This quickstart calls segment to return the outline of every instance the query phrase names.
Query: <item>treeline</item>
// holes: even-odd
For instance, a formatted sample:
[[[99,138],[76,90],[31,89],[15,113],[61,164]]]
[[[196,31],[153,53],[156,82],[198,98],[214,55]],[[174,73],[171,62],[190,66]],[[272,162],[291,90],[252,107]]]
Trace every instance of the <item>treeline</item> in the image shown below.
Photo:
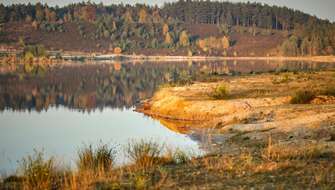
[[[181,0],[173,3],[167,3],[161,8],[139,4],[133,5],[115,4],[106,6],[102,4],[87,2],[72,4],[62,7],[52,7],[38,3],[34,5],[30,4],[15,4],[8,6],[0,5],[0,23],[15,21],[22,21],[31,22],[33,27],[37,30],[67,32],[63,23],[76,23],[80,34],[84,38],[111,40],[111,48],[118,53],[132,49],[149,48],[155,49],[164,48],[176,49],[181,48],[187,48],[190,56],[195,52],[212,52],[218,49],[227,55],[226,51],[232,44],[229,40],[229,28],[238,26],[253,28],[262,28],[270,31],[275,30],[288,31],[287,40],[279,47],[283,55],[326,55],[334,53],[335,43],[335,25],[326,20],[322,20],[299,11],[284,7],[270,6],[257,3],[235,3],[216,1],[201,1]],[[221,37],[217,40],[213,38],[203,39],[191,35],[186,29],[186,24],[214,24],[218,26]],[[88,23],[94,26],[94,33],[88,31]]]
[[[205,1],[179,0],[181,1],[165,4],[162,11],[165,15],[170,16],[183,22],[195,24],[213,24],[234,26],[255,27],[263,28],[271,30],[284,30],[290,32],[289,38],[282,45],[280,49],[282,54],[294,56],[303,55],[328,55],[334,53],[335,43],[335,25],[327,20],[322,20],[299,11],[285,7],[271,6],[259,3],[235,3],[216,1]]]

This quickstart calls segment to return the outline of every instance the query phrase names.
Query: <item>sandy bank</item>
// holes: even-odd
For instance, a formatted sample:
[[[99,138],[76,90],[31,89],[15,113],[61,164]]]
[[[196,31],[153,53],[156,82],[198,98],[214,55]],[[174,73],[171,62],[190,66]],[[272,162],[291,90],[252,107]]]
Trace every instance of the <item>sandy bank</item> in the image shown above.
[[[331,96],[318,96],[309,104],[296,105],[290,103],[291,98],[298,91],[309,89],[315,91],[320,92],[327,88],[335,86],[335,72],[321,72],[310,74],[305,73],[293,74],[294,73],[276,75],[268,74],[264,74],[255,76],[233,77],[224,78],[222,81],[213,83],[198,83],[188,86],[163,88],[156,92],[153,98],[144,102],[138,111],[159,118],[178,121],[193,121],[195,127],[208,128],[216,128],[223,132],[226,131],[237,130],[243,132],[257,130],[265,130],[274,128],[279,131],[284,131],[297,130],[303,127],[312,127],[324,125],[330,125],[335,123],[335,98]],[[229,89],[229,98],[225,100],[215,100],[208,95],[220,84],[225,84]]]

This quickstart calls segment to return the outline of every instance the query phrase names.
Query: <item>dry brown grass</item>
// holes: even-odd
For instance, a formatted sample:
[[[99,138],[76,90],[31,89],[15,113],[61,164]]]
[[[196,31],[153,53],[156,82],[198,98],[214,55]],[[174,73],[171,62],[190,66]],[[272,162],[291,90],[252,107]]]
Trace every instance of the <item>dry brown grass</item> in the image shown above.
[[[54,178],[45,178],[45,184],[54,184],[58,182],[59,186],[53,186],[53,189],[70,189],[74,190],[81,189],[177,189],[223,189],[277,188],[288,189],[333,189],[335,186],[335,164],[333,160],[335,156],[334,144],[323,144],[310,143],[291,145],[278,144],[270,138],[265,148],[255,149],[241,149],[240,153],[236,154],[221,154],[205,156],[200,158],[189,158],[184,161],[179,163],[173,162],[162,162],[156,163],[154,167],[143,168],[144,165],[140,166],[136,166],[136,162],[130,165],[112,169],[104,172],[94,171],[80,171],[64,172],[58,175],[58,179]],[[165,154],[159,156],[165,160],[171,159],[176,153]],[[37,189],[24,183],[20,185],[26,189]],[[52,189],[50,185],[44,186],[42,182],[42,189]],[[5,187],[8,183],[5,182],[0,185],[1,188]],[[21,183],[18,179],[16,183]],[[48,162],[41,161],[43,164]],[[24,175],[23,178],[28,177]]]

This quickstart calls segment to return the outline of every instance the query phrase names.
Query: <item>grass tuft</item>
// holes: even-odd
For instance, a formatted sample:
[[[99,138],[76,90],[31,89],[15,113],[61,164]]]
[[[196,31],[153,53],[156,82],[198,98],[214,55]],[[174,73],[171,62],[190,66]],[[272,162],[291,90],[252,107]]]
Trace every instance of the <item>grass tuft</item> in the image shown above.
[[[22,159],[22,161],[20,164],[19,169],[22,173],[24,177],[24,185],[25,189],[51,189],[56,186],[55,181],[57,177],[57,171],[55,166],[55,162],[54,158],[50,158],[46,160],[45,161],[43,152],[39,152],[35,150],[34,154],[26,157]]]
[[[126,154],[129,159],[138,167],[144,169],[148,169],[153,167],[161,163],[163,161],[160,157],[161,154],[164,146],[157,143],[151,140],[145,141],[146,140],[141,140],[139,141],[133,141],[129,143],[126,147]]]
[[[116,154],[116,151],[114,147],[111,147],[106,144],[99,144],[94,150],[92,145],[85,146],[81,149],[78,152],[77,168],[81,171],[94,171],[105,172],[111,170],[113,166]]]

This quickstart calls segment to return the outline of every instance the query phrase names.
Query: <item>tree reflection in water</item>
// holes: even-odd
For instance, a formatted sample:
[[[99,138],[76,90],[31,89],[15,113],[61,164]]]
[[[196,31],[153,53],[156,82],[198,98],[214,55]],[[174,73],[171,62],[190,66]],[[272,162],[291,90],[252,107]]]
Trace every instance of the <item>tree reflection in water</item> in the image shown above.
[[[335,64],[329,63],[285,62],[252,61],[222,61],[218,62],[175,62],[163,63],[165,62],[119,63],[79,64],[53,68],[42,76],[33,76],[27,75],[23,76],[18,73],[4,74],[0,74],[0,110],[10,109],[20,111],[29,110],[27,111],[35,110],[39,112],[43,110],[47,110],[50,106],[63,106],[69,109],[88,112],[107,107],[119,109],[127,109],[131,108],[141,100],[151,97],[157,88],[164,83],[187,84],[196,81],[214,80],[225,75],[234,75],[266,72],[299,71],[322,70],[335,68]]]

